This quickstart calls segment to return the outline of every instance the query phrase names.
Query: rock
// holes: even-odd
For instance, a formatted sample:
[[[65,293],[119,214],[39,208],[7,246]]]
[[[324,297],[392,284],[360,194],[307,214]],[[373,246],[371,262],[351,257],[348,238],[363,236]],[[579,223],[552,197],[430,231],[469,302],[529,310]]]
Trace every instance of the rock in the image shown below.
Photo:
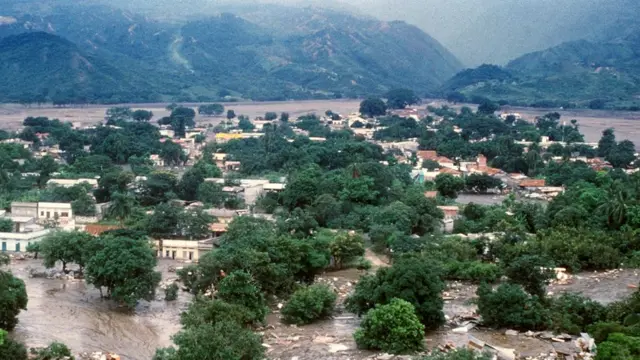
[[[550,339],[554,342],[558,342],[562,343],[566,341],[565,340],[561,338],[555,337],[554,337]]]
[[[268,349],[272,348],[271,347],[271,345],[264,343],[263,342],[262,346]]]
[[[313,343],[322,344],[330,343],[331,342],[335,340],[335,338],[327,336],[323,336],[319,335],[320,336],[316,336],[313,340]]]
[[[506,330],[505,335],[510,336],[516,336],[520,333],[518,331],[514,330]]]
[[[525,334],[525,336],[530,337],[534,337],[535,335],[536,334],[532,331],[527,331]]]
[[[633,284],[629,284],[628,283],[627,288],[632,289],[637,289],[638,287],[637,285]]]
[[[335,353],[348,350],[349,349],[346,345],[340,344],[330,343],[329,345],[328,343],[329,349],[328,351],[331,353]]]
[[[389,360],[394,358],[394,355],[386,353],[378,355],[376,357],[377,360]]]
[[[171,273],[175,273],[177,270],[175,265],[169,265],[168,269],[167,271]]]

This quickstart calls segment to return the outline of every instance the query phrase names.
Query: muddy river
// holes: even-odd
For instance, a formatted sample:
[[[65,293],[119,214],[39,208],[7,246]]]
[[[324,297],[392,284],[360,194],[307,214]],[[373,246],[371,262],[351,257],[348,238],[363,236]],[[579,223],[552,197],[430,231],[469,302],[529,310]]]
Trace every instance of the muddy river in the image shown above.
[[[10,267],[13,273],[25,281],[29,298],[28,310],[20,313],[18,326],[12,335],[30,347],[46,345],[53,341],[59,341],[68,345],[75,353],[101,351],[109,351],[117,353],[127,360],[150,360],[157,348],[171,345],[171,336],[180,330],[179,316],[191,299],[190,294],[180,293],[178,301],[167,303],[162,300],[163,295],[159,291],[157,301],[143,302],[132,312],[124,312],[111,302],[100,299],[98,291],[81,281],[71,281],[29,278],[28,267],[42,267],[39,260],[13,261]],[[323,359],[367,359],[374,353],[357,350],[352,334],[359,325],[359,319],[343,309],[341,302],[352,289],[356,280],[364,273],[354,269],[324,275],[319,281],[329,283],[338,290],[340,299],[334,319],[320,322],[304,327],[287,326],[281,323],[277,311],[268,316],[269,326],[263,330],[266,349],[270,359],[294,359],[302,360]],[[631,295],[640,278],[637,270],[623,270],[609,273],[585,273],[577,275],[569,284],[549,286],[549,291],[557,294],[566,291],[580,292],[601,302],[606,303]],[[475,329],[466,334],[452,333],[452,325],[447,325],[440,331],[426,335],[426,343],[429,348],[448,343],[464,347],[470,335],[494,345],[517,349],[523,355],[534,355],[552,350],[554,345],[549,342],[523,336],[505,336],[503,331]],[[459,283],[449,283],[444,311],[447,316],[473,313],[475,309],[469,300],[475,297],[475,286]],[[160,261],[159,268],[163,274],[163,281],[176,275],[167,271],[169,265],[176,262]],[[374,262],[376,266],[384,266],[384,261]]]
[[[59,341],[65,343],[75,352],[111,351],[121,355],[124,360],[150,360],[157,348],[171,345],[171,336],[180,330],[179,314],[188,304],[191,296],[182,292],[176,302],[167,302],[160,300],[165,294],[158,292],[158,300],[150,302],[142,302],[133,313],[123,311],[109,301],[102,300],[94,287],[85,285],[84,281],[70,281],[35,278],[28,278],[28,267],[41,267],[41,262],[33,260],[15,261],[11,264],[12,272],[25,281],[28,294],[28,310],[20,313],[18,325],[13,335],[28,346],[44,346],[53,341]],[[176,276],[167,272],[169,262],[160,262],[159,267],[163,273],[163,280]]]

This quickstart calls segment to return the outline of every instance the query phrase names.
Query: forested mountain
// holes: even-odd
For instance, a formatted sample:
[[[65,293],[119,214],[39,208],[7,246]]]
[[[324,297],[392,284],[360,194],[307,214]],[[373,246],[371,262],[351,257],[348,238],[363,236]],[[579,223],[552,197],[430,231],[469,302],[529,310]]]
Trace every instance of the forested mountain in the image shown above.
[[[84,72],[82,86],[56,87],[46,83],[56,75],[47,73],[49,65],[37,60],[30,61],[21,68],[23,73],[46,74],[45,81],[34,87],[20,87],[22,74],[3,71],[7,83],[14,84],[1,94],[0,101],[18,101],[44,95],[50,101],[53,95],[73,101],[85,99],[91,102],[147,101],[160,100],[192,101],[217,100],[221,95],[256,100],[275,100],[311,98],[355,97],[382,93],[394,87],[409,87],[421,94],[431,93],[462,67],[460,62],[435,40],[417,28],[402,22],[385,22],[323,9],[291,9],[273,6],[272,21],[261,21],[260,17],[247,11],[242,17],[228,13],[185,21],[162,21],[101,5],[36,5],[35,0],[16,4],[0,18],[0,38],[9,38],[0,58],[0,68],[10,69],[16,39],[11,36],[32,32],[43,32],[67,39],[67,53],[74,46],[74,51],[92,62],[97,70],[109,67],[109,80],[96,84],[99,72]],[[17,47],[22,57],[41,59],[38,42],[48,39],[41,34],[33,37],[19,37],[25,43]],[[76,70],[71,63],[60,73],[71,75]],[[296,31],[282,31],[284,22]],[[66,76],[75,81],[80,77]]]
[[[511,61],[503,68],[485,65],[475,69],[467,69],[457,74],[443,86],[442,93],[453,98],[462,99],[461,93],[468,100],[480,100],[485,97],[495,100],[502,100],[513,104],[546,106],[587,106],[598,108],[638,109],[640,97],[640,26],[635,22],[629,22],[626,27],[618,26],[611,29],[601,36],[601,41],[582,40],[569,42],[541,51],[526,54]]]

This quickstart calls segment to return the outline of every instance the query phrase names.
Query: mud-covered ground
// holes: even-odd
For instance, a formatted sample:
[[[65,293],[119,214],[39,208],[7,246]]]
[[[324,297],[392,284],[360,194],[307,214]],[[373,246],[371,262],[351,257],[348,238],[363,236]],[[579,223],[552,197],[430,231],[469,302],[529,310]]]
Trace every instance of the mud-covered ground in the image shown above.
[[[28,277],[28,268],[42,266],[39,260],[12,261],[11,270],[26,283],[29,299],[28,310],[21,312],[19,325],[12,335],[29,346],[44,346],[53,341],[65,342],[75,352],[111,351],[119,354],[126,360],[149,360],[157,348],[171,345],[171,336],[180,330],[179,317],[181,312],[185,310],[191,298],[189,294],[181,293],[177,302],[168,303],[162,300],[162,294],[158,292],[158,301],[142,302],[134,312],[125,312],[109,301],[101,300],[98,291],[80,281],[54,280]],[[334,287],[339,292],[339,301],[335,318],[302,327],[290,326],[282,323],[277,308],[268,317],[268,326],[261,330],[269,358],[282,360],[349,359],[354,360],[375,358],[375,353],[357,349],[352,335],[359,325],[359,319],[354,315],[345,311],[341,303],[364,272],[353,269],[324,274],[319,280]],[[568,284],[550,286],[548,291],[556,295],[567,290],[579,292],[606,304],[632,294],[639,281],[638,270],[618,270],[610,272],[577,274]],[[459,346],[466,346],[469,335],[491,344],[507,348],[515,348],[522,356],[533,356],[551,351],[553,347],[562,345],[522,335],[506,336],[504,332],[477,328],[466,334],[452,332],[456,325],[449,323],[437,332],[428,334],[425,339],[428,349],[449,343]],[[475,297],[476,286],[452,281],[445,290],[445,313],[450,320],[462,315],[471,315],[476,310],[472,302]],[[175,274],[167,272],[169,265],[180,265],[175,262],[162,260],[159,265],[164,280],[174,278]],[[367,256],[376,267],[386,266],[386,260],[368,252]]]

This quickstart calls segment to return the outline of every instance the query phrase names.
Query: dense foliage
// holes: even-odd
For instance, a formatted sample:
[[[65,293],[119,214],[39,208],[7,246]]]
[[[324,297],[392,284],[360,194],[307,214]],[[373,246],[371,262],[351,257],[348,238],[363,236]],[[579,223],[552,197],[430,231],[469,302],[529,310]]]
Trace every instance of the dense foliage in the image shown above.
[[[423,349],[424,345],[424,326],[420,322],[414,311],[414,307],[409,302],[398,299],[393,299],[386,305],[379,304],[373,309],[369,310],[361,323],[360,327],[354,334],[355,340],[359,348],[380,350],[388,353],[397,354],[419,351]]]
[[[324,285],[316,284],[296,291],[284,306],[281,311],[285,322],[300,325],[308,324],[316,320],[326,318],[332,314],[336,302],[337,296],[328,286]]]

